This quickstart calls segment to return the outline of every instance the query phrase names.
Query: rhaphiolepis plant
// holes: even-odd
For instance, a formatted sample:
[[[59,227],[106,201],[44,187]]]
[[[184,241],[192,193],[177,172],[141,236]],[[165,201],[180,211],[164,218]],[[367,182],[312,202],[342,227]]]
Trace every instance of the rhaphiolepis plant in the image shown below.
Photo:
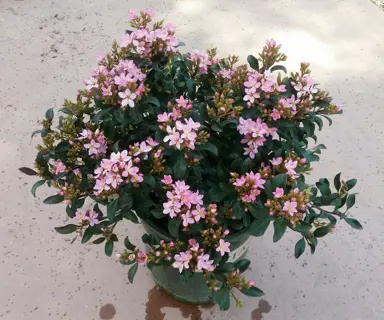
[[[40,133],[43,141],[39,146],[34,169],[20,168],[24,173],[41,177],[32,187],[32,193],[45,184],[56,189],[57,193],[44,200],[45,204],[67,203],[66,213],[74,222],[55,229],[62,234],[76,233],[83,243],[104,244],[106,254],[111,257],[117,237],[113,230],[118,222],[143,223],[150,221],[175,240],[165,240],[154,234],[145,234],[141,240],[152,248],[146,252],[125,238],[125,250],[118,255],[121,263],[131,265],[127,278],[132,282],[139,265],[164,265],[178,269],[185,282],[196,272],[203,272],[215,302],[224,310],[229,308],[231,294],[241,304],[235,294],[236,289],[249,296],[259,296],[264,293],[242,275],[251,262],[244,258],[234,263],[227,262],[231,251],[231,243],[226,240],[227,236],[243,230],[256,237],[262,236],[270,225],[274,228],[273,241],[278,242],[288,230],[296,232],[299,238],[293,253],[297,259],[308,246],[313,254],[320,238],[332,232],[337,222],[341,219],[354,228],[361,229],[360,223],[347,214],[355,202],[355,194],[348,193],[356,184],[355,178],[344,182],[337,173],[332,186],[327,179],[321,179],[314,185],[307,185],[304,177],[311,172],[311,163],[318,160],[324,145],[309,147],[309,138],[316,142],[316,131],[322,129],[324,119],[332,123],[329,116],[342,113],[341,106],[332,104],[328,92],[321,90],[311,76],[308,63],[301,63],[299,71],[288,74],[284,66],[276,64],[287,59],[274,40],[267,41],[258,57],[251,55],[247,58],[249,65],[238,65],[238,57],[216,58],[216,49],[184,54],[177,49],[182,45],[175,37],[175,25],[152,22],[153,12],[149,10],[138,13],[129,11],[130,24],[134,31],[127,31],[120,45],[114,42],[110,53],[100,58],[89,80],[85,80],[85,89],[79,91],[75,101],[66,100],[55,125],[53,108],[47,111],[40,130],[35,131],[33,135]]]

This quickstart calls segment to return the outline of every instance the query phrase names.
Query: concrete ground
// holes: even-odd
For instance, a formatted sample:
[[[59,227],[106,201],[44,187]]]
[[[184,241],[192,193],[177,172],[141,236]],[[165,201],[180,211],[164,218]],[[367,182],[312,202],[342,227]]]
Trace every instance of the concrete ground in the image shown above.
[[[377,320],[384,319],[384,211],[382,207],[384,148],[383,132],[384,114],[384,12],[367,0],[263,0],[255,1],[205,0],[141,1],[93,0],[0,0],[0,182],[0,198],[2,209],[0,216],[0,319],[14,320],[23,319],[116,319],[120,320],[195,319],[266,319],[298,319]],[[364,231],[356,231],[342,223],[336,233],[321,241],[315,256],[305,253],[299,261],[293,258],[294,235],[289,235],[276,245],[272,243],[271,233],[253,240],[250,255],[253,269],[247,273],[266,293],[262,300],[244,298],[244,309],[233,308],[227,313],[220,313],[216,307],[187,306],[173,301],[156,288],[147,270],[140,270],[134,284],[128,284],[127,269],[105,256],[100,246],[70,244],[71,238],[56,234],[52,227],[63,225],[66,216],[62,206],[51,206],[40,204],[50,190],[39,190],[35,200],[29,191],[35,179],[20,174],[16,168],[32,163],[35,152],[29,134],[38,127],[37,120],[49,106],[59,108],[65,97],[72,98],[89,74],[97,56],[107,51],[113,39],[120,38],[127,26],[127,7],[155,9],[160,17],[177,24],[179,38],[187,43],[187,49],[218,46],[221,54],[239,53],[244,61],[247,53],[256,53],[266,38],[273,37],[283,44],[283,49],[290,59],[287,65],[292,70],[301,61],[311,61],[314,76],[345,108],[345,114],[335,119],[334,126],[319,135],[319,141],[327,145],[321,164],[316,166],[315,175],[332,177],[341,170],[346,178],[357,177],[358,206],[353,213],[364,225]],[[134,225],[127,225],[119,232],[137,238],[141,233]]]

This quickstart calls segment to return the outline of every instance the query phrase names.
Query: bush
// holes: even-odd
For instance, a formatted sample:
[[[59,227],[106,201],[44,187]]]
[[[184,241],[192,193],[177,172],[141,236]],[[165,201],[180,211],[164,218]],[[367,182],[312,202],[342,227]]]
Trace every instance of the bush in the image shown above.
[[[152,22],[153,12],[148,10],[137,14],[130,10],[130,23],[135,31],[127,31],[120,46],[114,41],[111,53],[101,58],[75,101],[65,101],[57,125],[53,127],[54,112],[49,108],[42,123],[43,128],[32,135],[40,133],[43,143],[39,145],[34,169],[20,168],[24,173],[42,177],[32,188],[33,195],[39,186],[46,184],[58,192],[43,201],[48,204],[67,203],[66,213],[75,222],[55,229],[61,234],[76,233],[84,243],[104,244],[106,254],[111,257],[117,237],[113,232],[117,223],[127,220],[133,223],[153,223],[174,241],[166,241],[152,234],[143,235],[143,241],[152,248],[145,253],[126,238],[124,242],[126,249],[118,255],[122,264],[132,265],[127,277],[132,282],[139,265],[165,265],[179,269],[181,277],[189,276],[195,272],[203,272],[214,299],[225,311],[229,306],[229,295],[236,288],[248,296],[260,296],[263,292],[241,275],[250,265],[245,258],[235,264],[227,262],[232,248],[226,237],[244,230],[256,237],[262,236],[272,223],[274,230],[273,241],[278,242],[289,228],[300,237],[293,252],[297,259],[308,246],[313,254],[320,238],[332,232],[338,220],[344,220],[355,229],[362,229],[360,223],[347,214],[355,202],[355,194],[349,194],[357,180],[342,181],[339,173],[334,179],[334,189],[327,179],[320,179],[313,187],[305,182],[305,175],[310,173],[312,161],[318,161],[323,145],[309,147],[310,138],[316,143],[316,131],[322,129],[324,119],[332,123],[330,116],[342,113],[341,106],[333,104],[327,92],[320,89],[311,76],[309,64],[301,63],[299,72],[288,74],[284,66],[277,64],[287,59],[274,40],[267,41],[260,55],[247,57],[248,65],[238,65],[238,57],[216,58],[216,49],[184,54],[177,49],[183,44],[176,39],[174,25]],[[93,205],[84,205],[86,199]]]

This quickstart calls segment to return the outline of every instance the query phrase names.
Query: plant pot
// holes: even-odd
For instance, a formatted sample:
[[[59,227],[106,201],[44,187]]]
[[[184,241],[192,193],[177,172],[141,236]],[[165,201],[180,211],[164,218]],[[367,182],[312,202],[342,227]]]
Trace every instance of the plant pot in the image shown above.
[[[175,299],[186,303],[195,304],[202,304],[210,302],[212,295],[205,282],[205,278],[202,273],[194,273],[191,279],[185,284],[181,282],[178,269],[167,266],[154,266],[151,270],[153,279],[158,286]],[[229,256],[228,262],[235,262],[240,259],[245,257],[250,243],[250,236],[246,229],[228,236],[225,240],[231,243],[231,252]],[[170,236],[150,221],[142,221],[144,228],[147,233],[154,234],[166,240],[171,241]]]

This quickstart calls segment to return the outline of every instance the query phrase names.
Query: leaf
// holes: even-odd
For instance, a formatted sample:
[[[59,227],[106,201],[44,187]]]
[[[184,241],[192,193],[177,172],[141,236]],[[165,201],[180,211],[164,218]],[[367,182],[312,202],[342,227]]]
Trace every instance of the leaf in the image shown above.
[[[125,236],[124,243],[125,247],[129,250],[130,250],[134,251],[136,247],[131,243],[128,236],[126,238]]]
[[[188,166],[187,160],[183,158],[185,157],[179,157],[179,158],[175,164],[173,170],[174,170],[174,174],[176,179],[181,179],[185,176]]]
[[[252,55],[248,55],[247,60],[251,68],[257,71],[259,71],[259,63],[257,59],[258,58],[256,58]]]
[[[63,108],[58,111],[60,111],[65,114],[72,115],[74,115],[73,111],[71,109],[67,108]]]
[[[223,129],[217,124],[213,124],[211,127],[211,129],[217,132],[223,132]]]
[[[94,244],[100,244],[104,242],[105,240],[105,238],[103,237],[101,237],[97,239],[92,242]]]
[[[219,185],[222,190],[226,193],[230,193],[234,192],[235,189],[234,189],[232,185],[228,183],[220,182]]]
[[[264,207],[262,208],[256,207],[252,205],[249,205],[248,208],[251,215],[255,218],[259,220],[263,220],[267,218],[268,218],[269,214],[269,209]]]
[[[115,199],[107,205],[107,216],[110,221],[114,221],[115,216],[117,211],[118,205],[118,199]]]
[[[359,221],[353,218],[345,218],[345,220],[349,225],[355,229],[360,230],[364,229],[363,228]]]
[[[315,116],[314,119],[315,123],[318,125],[319,129],[319,131],[321,131],[323,127],[323,123],[322,119],[318,116]]]
[[[181,220],[177,218],[171,218],[168,223],[168,230],[169,232],[173,237],[178,238],[179,236],[179,231],[181,223]]]
[[[270,70],[271,72],[278,71],[282,71],[286,74],[287,74],[287,70],[284,66],[280,65],[275,65],[277,66],[273,66]]]
[[[144,182],[150,186],[151,188],[155,188],[156,186],[156,181],[154,177],[150,175],[145,175],[144,178]]]
[[[75,232],[77,229],[77,225],[72,224],[68,224],[68,225],[60,227],[56,227],[54,228],[58,233],[63,234],[69,234]]]
[[[45,182],[47,180],[41,180],[37,181],[33,186],[32,185],[31,192],[34,197],[36,196],[36,191],[38,187],[42,186]]]
[[[305,243],[306,243],[304,238],[301,239],[296,243],[294,253],[296,258],[299,258],[305,250]]]
[[[350,194],[352,195],[349,195],[346,202],[347,208],[348,209],[349,209],[355,204],[355,200],[356,196],[355,194]]]
[[[206,150],[212,153],[213,155],[218,156],[218,150],[216,146],[211,143],[205,143],[200,146],[200,150]]]
[[[214,302],[219,305],[220,309],[220,310],[225,311],[229,309],[230,305],[230,291],[229,289],[224,283],[218,291],[213,291],[212,297]]]
[[[157,209],[155,210],[151,210],[151,214],[156,218],[158,219],[162,219],[162,218],[166,217],[166,216],[161,209]]]
[[[327,225],[329,226],[319,228],[314,231],[314,236],[318,238],[321,237],[322,237],[328,234],[332,228],[332,224]]]
[[[48,120],[52,120],[54,116],[53,108],[51,108],[47,110],[45,114],[46,119]]]
[[[280,219],[275,220],[274,225],[274,229],[273,242],[276,242],[280,240],[283,236],[286,230],[288,222],[287,220],[283,218],[278,218]]]
[[[228,273],[232,272],[234,268],[234,264],[232,263],[224,263],[223,265],[219,265],[219,266],[215,268],[214,272],[217,273],[222,273],[220,274]]]
[[[85,231],[81,241],[82,244],[84,244],[90,240],[93,235],[93,232],[91,228],[87,228]]]
[[[137,272],[138,268],[138,263],[134,263],[136,264],[133,264],[131,268],[129,269],[128,274],[128,278],[131,284],[132,282],[133,284],[133,281]]]
[[[37,172],[34,170],[30,168],[24,167],[20,167],[22,168],[19,168],[20,171],[25,174],[31,176],[33,176],[37,175]]]
[[[351,179],[347,181],[346,184],[348,188],[348,190],[350,190],[356,185],[357,181],[356,179]]]
[[[214,185],[208,192],[207,194],[210,200],[210,201],[215,203],[220,202],[226,197],[226,193],[217,185]]]
[[[155,97],[148,97],[150,98],[146,98],[143,102],[144,103],[149,103],[156,106],[156,107],[160,107],[160,101]]]
[[[287,176],[284,174],[279,174],[273,178],[272,183],[272,190],[274,190],[278,187],[285,189],[286,188],[287,180]]]
[[[122,210],[122,214],[125,219],[129,220],[134,223],[137,224],[139,224],[139,220],[136,214],[131,210],[125,208]]]
[[[334,185],[337,191],[339,191],[341,187],[340,176],[341,176],[341,172],[337,174],[334,178]]]
[[[234,264],[234,268],[237,269],[239,269],[240,273],[242,273],[247,270],[251,262],[249,261],[251,260],[246,259],[242,259],[238,261]]]
[[[260,297],[264,295],[264,292],[256,287],[251,287],[248,289],[245,288],[241,290],[242,293],[248,296],[255,297]]]
[[[233,203],[232,207],[233,213],[236,218],[239,219],[243,218],[243,217],[245,214],[244,205],[240,202],[242,201],[237,200]]]
[[[37,134],[42,132],[42,130],[36,130],[34,131],[33,131],[31,135],[31,139],[33,139],[33,137]]]
[[[317,188],[320,190],[321,194],[325,196],[329,196],[331,193],[329,181],[326,179],[320,179],[319,182],[316,183]]]
[[[189,97],[192,99],[194,99],[196,92],[196,84],[192,79],[188,79],[186,83],[187,88],[188,96]]]
[[[244,174],[250,171],[252,161],[249,157],[245,159],[241,166],[241,170],[242,174]]]
[[[270,219],[266,219],[261,221],[257,220],[254,220],[251,224],[250,228],[249,229],[249,233],[253,236],[258,237],[263,236],[268,227],[270,223]]]
[[[64,196],[57,194],[58,195],[54,195],[47,198],[43,201],[43,203],[48,204],[56,204],[60,203],[64,200]]]
[[[311,249],[311,254],[314,254],[316,247],[318,243],[318,241],[316,237],[313,237],[308,239],[308,243]]]
[[[105,253],[109,258],[112,254],[114,245],[112,240],[108,240],[105,244]]]
[[[123,109],[119,108],[114,111],[114,115],[117,121],[121,124],[125,123],[124,122],[125,117],[125,113]]]

